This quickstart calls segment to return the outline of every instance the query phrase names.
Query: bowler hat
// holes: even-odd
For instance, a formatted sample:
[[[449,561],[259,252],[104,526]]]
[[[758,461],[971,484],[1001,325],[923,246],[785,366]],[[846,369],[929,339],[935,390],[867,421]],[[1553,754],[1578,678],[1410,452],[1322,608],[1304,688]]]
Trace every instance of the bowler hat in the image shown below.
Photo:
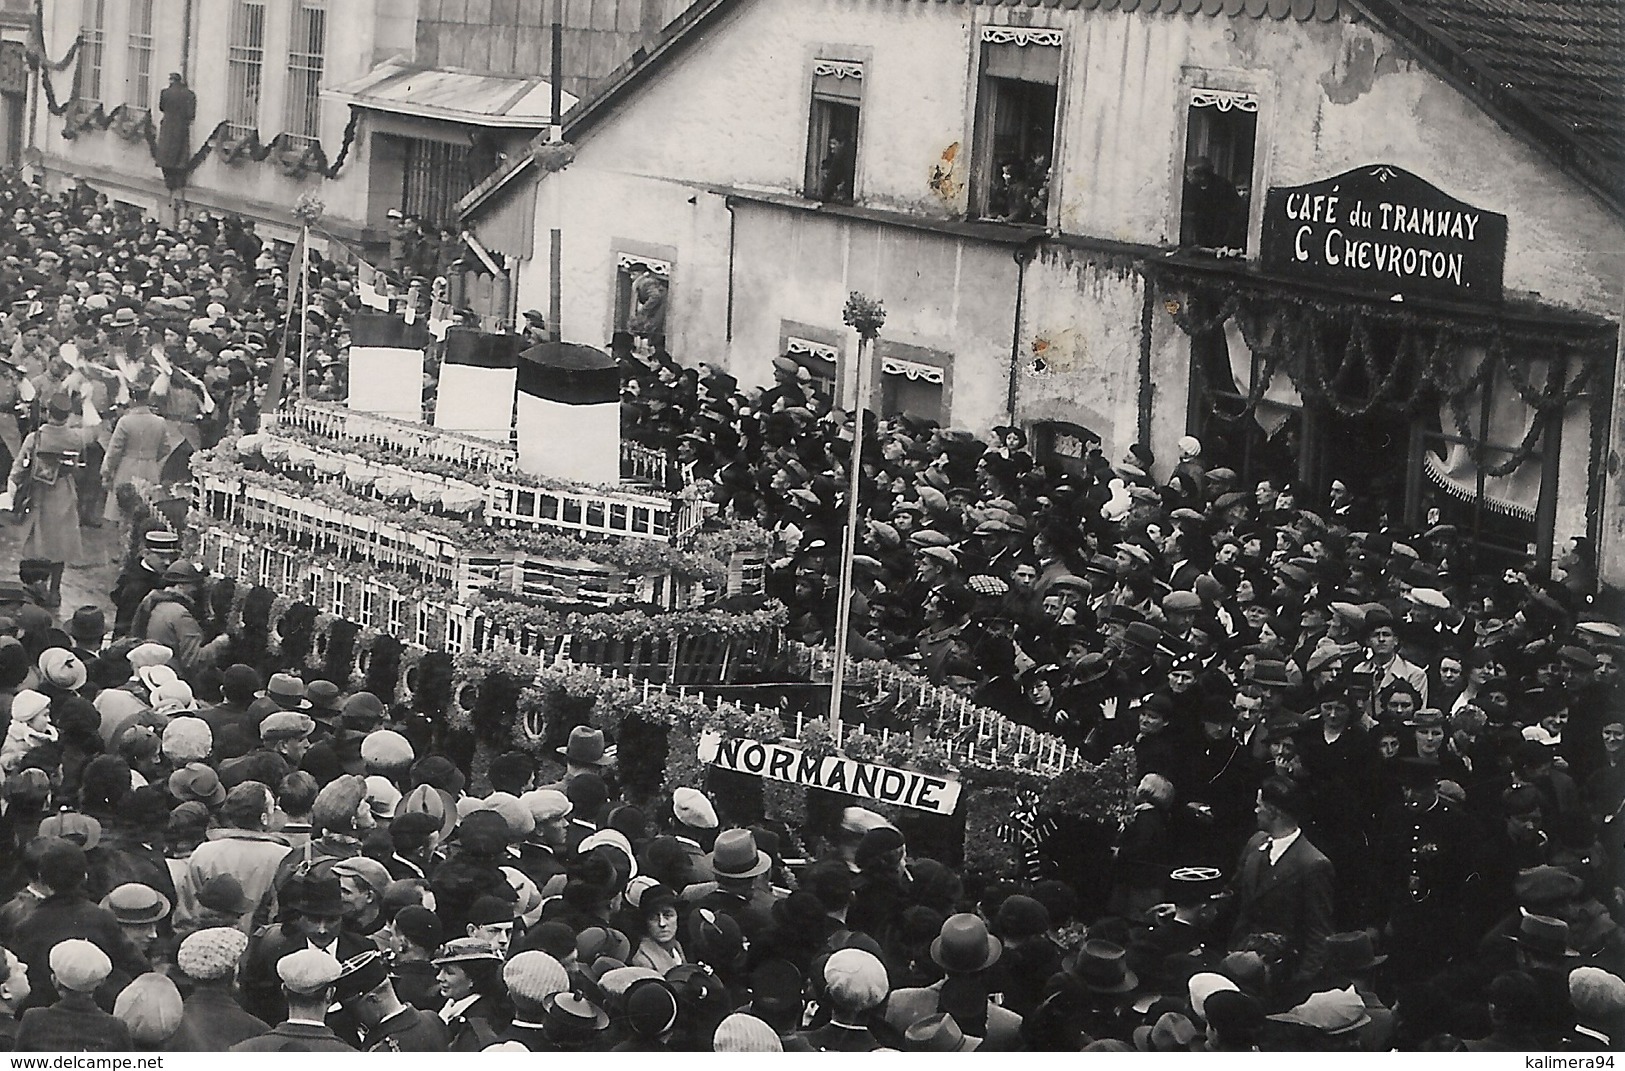
[[[949,973],[968,974],[985,970],[999,961],[1003,950],[1002,942],[988,932],[985,922],[979,916],[969,913],[959,913],[949,917],[943,924],[938,937],[931,943],[930,952],[933,961]]]
[[[105,614],[100,608],[92,605],[86,605],[76,609],[66,625],[66,630],[71,638],[82,643],[100,643],[106,632]]]

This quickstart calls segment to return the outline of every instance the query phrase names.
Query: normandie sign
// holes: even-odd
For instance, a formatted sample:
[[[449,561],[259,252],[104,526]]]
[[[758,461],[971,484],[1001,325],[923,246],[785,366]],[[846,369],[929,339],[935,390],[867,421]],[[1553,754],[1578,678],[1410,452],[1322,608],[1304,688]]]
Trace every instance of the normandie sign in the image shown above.
[[[944,815],[954,813],[962,787],[956,779],[834,756],[818,759],[793,746],[779,743],[765,743],[743,738],[725,738],[713,731],[701,735],[697,755],[703,763],[747,774],[831,791]]]

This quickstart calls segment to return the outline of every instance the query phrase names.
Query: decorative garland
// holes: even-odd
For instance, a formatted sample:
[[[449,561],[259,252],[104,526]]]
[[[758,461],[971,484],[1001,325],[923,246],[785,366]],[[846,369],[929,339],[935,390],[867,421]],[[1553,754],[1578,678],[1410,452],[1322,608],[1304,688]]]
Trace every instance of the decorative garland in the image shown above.
[[[1551,348],[1552,336],[1508,328],[1501,324],[1467,325],[1436,316],[1311,301],[1281,294],[1231,293],[1217,299],[1206,286],[1195,285],[1185,301],[1169,300],[1164,306],[1185,333],[1194,338],[1223,328],[1233,318],[1247,345],[1261,360],[1260,372],[1249,386],[1247,405],[1233,420],[1252,414],[1281,365],[1306,401],[1321,402],[1345,417],[1361,417],[1382,406],[1407,416],[1419,412],[1433,389],[1448,405],[1458,432],[1487,476],[1504,477],[1516,471],[1538,448],[1548,419],[1560,419],[1565,408],[1585,392],[1605,343],[1601,336],[1566,343],[1583,365],[1566,384],[1553,363],[1545,389],[1535,388],[1508,346],[1513,341]],[[1491,466],[1467,411],[1468,399],[1484,387],[1498,370],[1536,414],[1522,441],[1501,464]],[[1403,331],[1386,372],[1377,358],[1386,350],[1373,341],[1372,321],[1396,326]],[[1456,357],[1463,345],[1483,344],[1487,353],[1472,373],[1461,377],[1455,370]],[[1323,335],[1330,323],[1346,323],[1348,331],[1335,368]],[[1346,401],[1340,388],[1357,368],[1364,376],[1368,391],[1362,402]],[[1400,386],[1409,379],[1408,393]]]
[[[86,130],[105,131],[111,125],[126,142],[145,141],[152,159],[157,162],[156,128],[145,109],[137,120],[129,118],[137,112],[122,103],[107,113],[99,101],[87,109],[83,100],[75,96],[63,102],[58,96],[50,73],[63,71],[81,56],[84,36],[78,35],[61,61],[50,61],[45,53],[43,0],[36,0],[25,59],[31,70],[38,73],[49,113],[64,120],[61,136],[70,141]],[[337,178],[348,157],[359,129],[360,110],[352,104],[338,154],[330,161],[319,142],[313,142],[301,148],[286,149],[303,139],[289,132],[278,133],[268,144],[262,143],[257,128],[240,139],[229,138],[230,120],[220,120],[186,163],[176,170],[189,177],[213,150],[230,167],[246,158],[258,164],[282,148],[279,165],[284,174],[299,181],[312,174],[329,180]]]
[[[337,440],[291,424],[278,424],[273,431],[264,433],[264,437],[292,441],[317,450],[332,451],[381,465],[388,465],[448,480],[455,480],[484,487],[494,480],[544,491],[567,492],[591,492],[612,495],[626,494],[628,489],[620,484],[595,484],[555,479],[523,472],[519,470],[496,472],[440,456],[419,454],[385,443],[348,439]],[[660,490],[639,488],[636,493],[644,497],[676,499],[678,495]],[[239,440],[239,454],[243,452],[244,444]],[[248,446],[257,447],[252,441]]]
[[[767,608],[739,614],[715,609],[665,611],[652,615],[638,609],[615,613],[561,613],[531,603],[519,597],[486,590],[471,603],[495,626],[547,635],[566,632],[580,636],[632,639],[650,637],[672,640],[702,637],[753,639],[782,630],[788,623],[788,611],[778,602]]]
[[[650,539],[607,540],[590,543],[571,535],[511,529],[493,529],[428,512],[408,503],[392,503],[360,498],[337,487],[315,483],[306,484],[282,475],[249,468],[222,453],[222,447],[236,448],[224,441],[219,447],[193,455],[193,471],[236,483],[271,489],[382,522],[402,525],[447,539],[464,550],[478,553],[521,554],[539,558],[576,559],[590,553],[594,559],[620,568],[634,576],[669,574],[687,580],[720,584],[726,580],[727,563]]]

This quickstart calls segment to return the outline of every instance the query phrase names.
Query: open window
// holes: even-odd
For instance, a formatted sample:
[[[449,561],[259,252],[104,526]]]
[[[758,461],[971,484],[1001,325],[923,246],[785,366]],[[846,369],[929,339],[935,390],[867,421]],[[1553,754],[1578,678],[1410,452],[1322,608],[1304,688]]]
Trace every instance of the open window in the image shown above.
[[[836,203],[850,203],[854,196],[862,87],[863,67],[860,63],[819,59],[815,62],[804,183],[805,196],[813,200]]]
[[[812,391],[834,402],[838,395],[837,386],[839,362],[839,349],[837,345],[812,339],[791,335],[786,338],[784,352],[808,370],[810,377],[808,385]]]
[[[971,210],[973,217],[1003,222],[1041,225],[1047,220],[1056,123],[1062,35],[1060,30],[989,26],[983,28],[981,79],[979,83]]]
[[[880,338],[874,348],[880,373],[877,378],[880,413],[886,416],[901,414],[916,419],[943,424],[948,417],[952,359],[949,354]]]
[[[621,252],[617,257],[614,321],[614,331],[630,332],[647,353],[664,349],[667,300],[670,285],[671,265],[668,261]]]
[[[1257,135],[1258,101],[1252,94],[1196,88],[1188,106],[1181,209],[1180,246],[1215,250],[1234,256],[1246,255]]]

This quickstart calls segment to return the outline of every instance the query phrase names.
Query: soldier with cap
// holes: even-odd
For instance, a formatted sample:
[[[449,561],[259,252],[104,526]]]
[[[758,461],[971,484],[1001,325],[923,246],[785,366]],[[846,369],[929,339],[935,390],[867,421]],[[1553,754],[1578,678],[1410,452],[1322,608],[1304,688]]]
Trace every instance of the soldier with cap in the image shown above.
[[[1375,871],[1366,885],[1371,895],[1374,918],[1383,933],[1397,974],[1407,977],[1445,963],[1468,946],[1474,934],[1473,925],[1483,917],[1481,845],[1475,822],[1439,793],[1439,766],[1420,757],[1408,756],[1398,760],[1403,800],[1381,814],[1375,838]]]
[[[334,983],[334,998],[355,1019],[362,1029],[363,1052],[449,1052],[449,1038],[445,1024],[439,1017],[404,1004],[396,993],[390,979],[387,961],[381,953],[373,949],[344,961],[342,971]]]
[[[314,1052],[354,1052],[354,1047],[345,1043],[325,1022],[334,994],[334,985],[342,973],[342,965],[330,953],[312,948],[306,948],[290,952],[276,961],[275,970],[287,1015],[277,1026],[262,1034],[231,1046],[231,1051],[256,1052],[307,1051]]]
[[[131,630],[137,611],[147,596],[163,587],[165,572],[180,554],[180,538],[175,533],[161,528],[154,528],[142,536],[142,550],[138,557],[120,572],[111,595],[115,609],[114,638],[128,634]]]
[[[9,490],[13,496],[22,495],[28,507],[20,556],[45,560],[50,580],[48,606],[59,605],[61,578],[67,563],[85,561],[79,515],[77,475],[82,454],[95,439],[97,418],[78,428],[67,425],[74,407],[67,394],[53,394],[46,408],[47,422],[25,438],[10,472]]]

